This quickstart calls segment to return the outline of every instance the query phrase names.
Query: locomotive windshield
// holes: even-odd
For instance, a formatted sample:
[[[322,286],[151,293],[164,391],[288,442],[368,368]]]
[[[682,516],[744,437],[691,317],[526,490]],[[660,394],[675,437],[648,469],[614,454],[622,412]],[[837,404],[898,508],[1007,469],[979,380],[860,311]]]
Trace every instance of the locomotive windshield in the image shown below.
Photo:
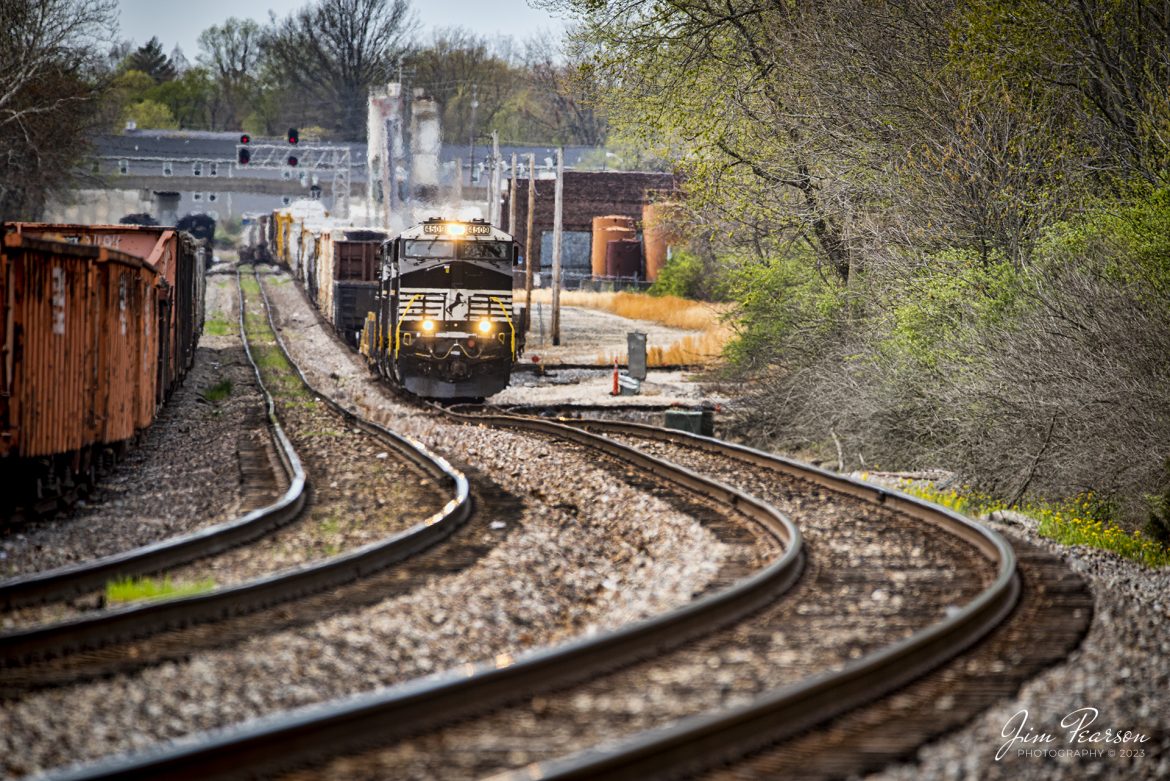
[[[403,256],[419,258],[454,258],[480,260],[511,260],[511,245],[506,242],[466,241],[456,241],[432,239],[408,240],[404,242]]]
[[[441,241],[437,239],[429,239],[427,240],[408,240],[404,242],[403,255],[407,257],[432,258],[454,258],[455,242]]]
[[[511,258],[510,244],[503,242],[461,242],[459,246],[458,257],[468,259],[483,259],[494,260]]]

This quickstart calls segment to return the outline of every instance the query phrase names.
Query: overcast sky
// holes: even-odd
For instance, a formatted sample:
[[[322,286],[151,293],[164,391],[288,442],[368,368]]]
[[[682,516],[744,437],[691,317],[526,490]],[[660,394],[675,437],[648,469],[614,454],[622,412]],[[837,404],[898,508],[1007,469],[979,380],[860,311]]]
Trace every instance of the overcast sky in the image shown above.
[[[232,16],[252,18],[262,23],[267,23],[269,8],[280,18],[308,4],[308,0],[270,0],[263,4],[233,0],[119,0],[121,15],[121,39],[132,39],[137,46],[157,35],[168,55],[177,43],[192,63],[198,53],[197,38],[203,30]],[[483,35],[512,35],[519,41],[538,35],[559,37],[564,29],[564,21],[549,15],[546,11],[532,8],[523,0],[412,0],[411,4],[422,26],[422,37],[428,39],[433,29],[459,25]]]

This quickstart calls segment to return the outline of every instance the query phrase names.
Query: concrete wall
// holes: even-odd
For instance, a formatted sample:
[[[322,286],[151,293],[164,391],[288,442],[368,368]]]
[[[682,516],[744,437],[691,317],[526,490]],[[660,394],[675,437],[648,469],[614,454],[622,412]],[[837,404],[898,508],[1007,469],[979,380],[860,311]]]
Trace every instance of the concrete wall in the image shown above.
[[[125,215],[139,213],[156,214],[156,205],[150,190],[78,190],[71,193],[67,200],[51,203],[46,207],[45,221],[57,223],[100,224],[117,224]]]

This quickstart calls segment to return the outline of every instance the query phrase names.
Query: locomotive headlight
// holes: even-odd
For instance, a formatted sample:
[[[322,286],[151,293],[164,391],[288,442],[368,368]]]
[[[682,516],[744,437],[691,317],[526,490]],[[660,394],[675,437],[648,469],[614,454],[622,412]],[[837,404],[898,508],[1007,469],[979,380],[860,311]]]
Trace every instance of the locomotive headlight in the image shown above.
[[[461,224],[448,224],[446,227],[446,232],[450,235],[464,235],[466,232],[466,226]]]
[[[490,321],[486,319],[479,321],[478,330],[483,334],[488,334],[492,329],[492,325]]]
[[[429,333],[433,332],[435,328],[435,324],[433,320],[429,319],[424,319],[421,324],[422,330],[425,332]]]

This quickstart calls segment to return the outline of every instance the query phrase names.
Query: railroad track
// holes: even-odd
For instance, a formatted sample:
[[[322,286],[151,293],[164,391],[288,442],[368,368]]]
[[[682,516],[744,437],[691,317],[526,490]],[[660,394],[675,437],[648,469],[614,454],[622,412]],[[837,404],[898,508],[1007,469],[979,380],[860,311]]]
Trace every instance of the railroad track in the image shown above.
[[[280,572],[206,593],[104,611],[0,634],[0,668],[26,668],[48,660],[49,666],[42,670],[23,670],[5,674],[0,689],[9,692],[45,682],[60,682],[80,673],[109,671],[109,665],[142,664],[143,659],[125,660],[117,653],[100,657],[79,656],[75,665],[54,658],[179,628],[245,614],[343,584],[407,558],[441,541],[466,521],[472,509],[466,477],[419,444],[403,438],[378,425],[358,419],[326,397],[316,393],[314,397],[344,419],[347,425],[374,439],[451,492],[449,501],[439,511],[392,537],[286,572]],[[289,489],[279,501],[238,520],[84,565],[26,577],[3,584],[0,593],[9,605],[29,604],[94,588],[121,574],[151,572],[225,550],[260,537],[300,516],[306,504],[306,477],[300,459],[276,417],[274,400],[245,336],[245,348],[265,397],[268,415],[289,479]],[[240,333],[246,334],[245,307],[240,303]],[[300,381],[310,387],[298,370]]]
[[[726,630],[710,634],[679,649],[575,687],[543,692],[483,717],[437,731],[413,735],[408,742],[339,758],[314,770],[292,774],[296,779],[337,776],[372,779],[392,770],[396,777],[472,778],[512,770],[511,778],[657,777],[691,773],[785,739],[854,706],[868,702],[940,665],[994,628],[1013,607],[1019,586],[1012,551],[998,536],[946,510],[925,505],[909,497],[761,453],[679,433],[645,427],[587,422],[579,424],[632,440],[672,443],[674,453],[657,452],[710,475],[714,455],[721,462],[714,471],[742,473],[736,483],[793,512],[794,518],[809,517],[808,499],[831,491],[838,499],[851,496],[852,511],[830,517],[809,530],[810,569],[796,593]],[[926,602],[902,611],[884,609],[841,614],[854,598],[868,601],[875,586],[898,592],[872,570],[889,570],[898,563],[888,555],[867,567],[840,554],[851,546],[865,557],[880,557],[875,536],[896,548],[943,547],[946,553],[925,564],[924,582],[901,590],[907,599]],[[993,568],[985,588],[967,576],[943,590],[931,585],[944,568],[970,569],[974,558]],[[878,526],[869,539],[841,535],[844,527]],[[875,637],[858,637],[854,625],[885,628]],[[693,451],[696,446],[707,452],[707,459],[681,458],[678,449]],[[867,505],[876,509],[851,522],[848,515]]]
[[[407,773],[470,775],[519,768],[520,777],[630,775],[688,770],[768,744],[875,697],[943,663],[991,631],[1013,607],[1019,588],[1013,552],[998,536],[957,515],[900,494],[755,451],[646,427],[573,420],[573,425],[507,415],[447,413],[465,421],[567,438],[612,453],[617,443],[595,439],[598,431],[634,442],[674,443],[736,461],[754,490],[776,483],[770,494],[797,508],[831,498],[889,521],[896,517],[917,527],[918,540],[896,540],[929,559],[928,543],[942,542],[947,555],[961,549],[971,570],[910,623],[894,621],[893,637],[843,639],[843,664],[810,677],[792,663],[787,686],[754,679],[749,694],[724,681],[713,703],[719,715],[704,715],[711,705],[652,732],[639,732],[644,719],[628,717],[617,750],[572,753],[572,744],[556,738],[619,716],[603,708],[563,708],[564,701],[603,702],[621,692],[638,692],[651,664],[700,671],[714,648],[756,647],[805,612],[811,623],[852,621],[808,604],[799,592],[781,601],[799,556],[798,535],[793,529],[784,558],[748,580],[670,614],[596,638],[520,656],[507,655],[441,676],[231,729],[178,749],[161,749],[134,760],[114,759],[64,777],[205,777],[264,772],[411,735],[405,759],[393,746],[339,759],[323,771],[357,776],[392,766]],[[697,490],[719,493],[725,501],[780,519],[775,510],[741,492],[635,450],[622,455],[649,472],[670,471]],[[823,562],[814,547],[810,573],[800,585],[846,584],[871,596],[872,582],[856,581],[840,565],[849,548],[827,539]],[[409,757],[438,756],[457,745],[476,746],[481,754],[460,765],[412,767]],[[745,610],[730,609],[766,579],[782,578],[763,601],[757,592]],[[930,578],[956,565],[944,555],[931,561]],[[532,726],[552,723],[550,741],[531,735]],[[495,731],[509,723],[521,725],[524,736]],[[755,623],[771,611],[781,623]],[[856,548],[864,553],[877,543],[868,539]],[[720,654],[716,670],[729,662]]]

